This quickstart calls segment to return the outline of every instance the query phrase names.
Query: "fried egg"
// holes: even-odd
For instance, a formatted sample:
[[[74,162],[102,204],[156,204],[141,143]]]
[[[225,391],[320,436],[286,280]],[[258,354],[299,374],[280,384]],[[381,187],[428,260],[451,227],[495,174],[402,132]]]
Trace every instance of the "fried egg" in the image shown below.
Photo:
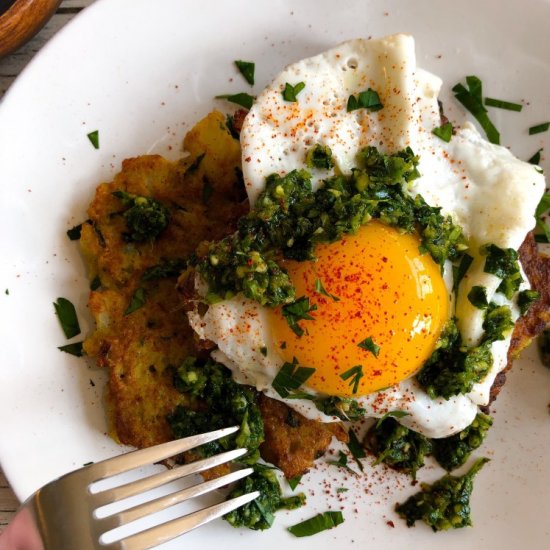
[[[497,374],[506,366],[510,338],[492,343],[493,364],[488,375],[468,394],[432,400],[413,378],[433,351],[447,319],[455,315],[464,343],[475,346],[483,334],[483,312],[472,305],[466,297],[474,285],[486,286],[488,299],[511,307],[514,320],[520,315],[516,302],[496,293],[501,279],[483,271],[484,260],[479,247],[490,242],[500,247],[517,249],[535,223],[533,214],[544,188],[544,179],[535,167],[514,157],[506,148],[486,142],[472,125],[466,123],[447,144],[431,132],[441,124],[437,99],[442,80],[416,66],[413,37],[401,34],[375,40],[352,40],[317,56],[289,65],[258,97],[244,122],[241,136],[244,182],[252,206],[265,186],[265,178],[274,172],[282,176],[297,168],[310,170],[314,190],[333,174],[350,174],[359,150],[371,144],[388,155],[410,146],[418,157],[421,177],[413,181],[407,192],[420,195],[432,206],[438,207],[463,229],[474,262],[454,295],[451,265],[447,262],[442,271],[429,255],[419,252],[420,240],[415,234],[405,234],[375,221],[337,242],[315,247],[316,262],[284,262],[298,296],[307,296],[317,309],[309,313],[312,319],[301,322],[305,332],[300,338],[293,332],[279,310],[266,308],[240,295],[212,305],[202,314],[197,310],[189,312],[190,323],[200,338],[217,343],[213,357],[231,369],[236,382],[252,385],[272,398],[280,399],[309,418],[329,422],[337,419],[320,412],[309,400],[281,398],[271,384],[284,363],[295,361],[316,370],[303,386],[308,393],[321,396],[353,397],[374,418],[396,410],[407,413],[398,421],[429,437],[446,437],[470,425],[480,406],[488,403],[490,388]],[[370,88],[377,92],[384,107],[374,113],[364,109],[347,112],[348,98]],[[330,147],[335,166],[329,170],[307,168],[306,153],[314,143]],[[354,388],[341,374],[361,364],[363,375]],[[293,102],[284,100],[282,93],[286,85],[305,84]],[[197,278],[197,291],[204,291],[204,283]],[[372,345],[361,345],[368,336]],[[519,290],[529,287],[525,281]]]

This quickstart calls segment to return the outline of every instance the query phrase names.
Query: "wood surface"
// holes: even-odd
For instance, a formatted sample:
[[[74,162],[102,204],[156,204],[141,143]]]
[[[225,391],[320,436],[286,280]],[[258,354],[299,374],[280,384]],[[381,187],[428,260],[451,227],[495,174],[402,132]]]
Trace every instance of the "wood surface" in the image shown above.
[[[71,19],[83,9],[93,3],[95,0],[63,0],[50,20],[29,42],[8,56],[0,59],[0,101],[12,82],[44,44]],[[19,503],[0,467],[0,532],[14,516]],[[57,2],[39,0],[39,3],[57,4]],[[2,43],[3,36],[0,35],[0,46]],[[0,32],[5,29],[1,25]]]

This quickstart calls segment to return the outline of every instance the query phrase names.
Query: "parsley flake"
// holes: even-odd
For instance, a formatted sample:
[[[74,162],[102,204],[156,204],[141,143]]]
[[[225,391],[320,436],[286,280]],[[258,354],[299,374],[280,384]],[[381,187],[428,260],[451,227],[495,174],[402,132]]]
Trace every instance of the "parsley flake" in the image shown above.
[[[535,290],[527,289],[519,292],[517,300],[518,306],[520,310],[520,314],[523,316],[527,313],[533,303],[537,301],[540,297],[540,293]]]
[[[463,278],[468,270],[470,266],[473,261],[473,257],[465,253],[464,253],[460,261],[459,265],[453,265],[453,290],[456,294],[460,283]]]
[[[329,170],[334,167],[334,162],[332,156],[332,151],[328,146],[324,146],[320,144],[316,144],[306,152],[306,166],[309,168],[316,168],[320,169]]]
[[[348,464],[348,460],[347,456],[344,452],[340,450],[338,456],[339,456],[338,460],[331,460],[327,461],[328,464],[342,468],[354,475],[359,475],[354,470],[350,468]]]
[[[339,376],[345,381],[350,379],[349,384],[352,389],[352,393],[355,394],[357,393],[360,380],[364,375],[362,365],[356,365],[346,371]]]
[[[378,420],[376,424],[376,428],[379,428],[383,421],[388,418],[392,418],[399,419],[404,417],[410,415],[410,413],[406,411],[398,410],[393,410],[395,411],[390,411],[385,414],[380,418]]]
[[[205,156],[205,153],[201,153],[203,154],[198,155],[188,167],[186,170],[186,175],[189,174],[196,172]]]
[[[467,89],[463,84],[459,83],[452,88],[456,98],[476,119],[484,131],[489,141],[494,144],[500,144],[500,134],[489,118],[486,109],[483,104],[482,99],[482,84],[480,79],[475,76],[468,76],[466,79]]]
[[[479,309],[488,309],[489,305],[487,297],[487,292],[485,287],[476,285],[472,287],[467,297],[471,304],[475,307]]]
[[[234,62],[240,72],[245,79],[250,85],[254,85],[255,67],[255,63],[247,61],[239,60],[235,60]]]
[[[535,212],[536,223],[536,227],[540,234],[537,234],[536,237],[537,242],[547,243],[550,242],[550,229],[548,225],[543,218],[543,214],[550,209],[550,194],[543,193],[543,194]]]
[[[290,396],[292,391],[296,390],[312,376],[316,369],[308,367],[302,367],[297,364],[297,360],[295,358],[292,363],[285,362],[273,380],[272,385],[273,388],[281,397],[286,398]]]
[[[202,196],[202,200],[203,204],[207,204],[209,201],[214,191],[214,188],[212,184],[208,178],[204,177],[203,180]]]
[[[93,291],[94,291],[100,288],[102,284],[99,276],[97,276],[91,281],[90,286],[90,290]]]
[[[77,225],[66,231],[68,237],[71,241],[78,240],[79,240],[81,236],[81,232],[83,224],[81,223]]]
[[[89,140],[92,144],[95,149],[99,149],[99,132],[100,131],[96,130],[95,131],[88,133],[87,136]]]
[[[445,142],[450,142],[452,135],[453,131],[453,127],[451,123],[447,122],[441,126],[433,129],[432,133],[441,139]]]
[[[76,343],[72,343],[62,346],[58,347],[59,350],[77,357],[81,357],[84,355],[83,348],[83,342],[74,342]]]
[[[517,112],[521,112],[523,107],[522,104],[486,97],[485,100],[485,105],[488,106],[494,107]]]
[[[517,289],[518,290],[520,285],[523,280],[520,272],[518,258],[518,252],[512,248],[503,249],[493,244],[489,244],[481,247],[481,253],[487,255],[484,267],[484,272],[492,274],[502,279],[502,281],[497,290],[503,294],[510,300]]]
[[[300,82],[294,85],[292,85],[287,82],[283,91],[282,92],[283,99],[288,102],[297,102],[297,96],[305,87],[305,82]]]
[[[309,297],[304,296],[282,307],[282,314],[293,331],[299,338],[304,334],[304,330],[297,322],[301,320],[314,320],[314,318],[309,315],[309,312],[317,310],[317,306],[315,304],[310,306]]]
[[[546,122],[530,127],[528,131],[530,135],[534,135],[540,133],[547,132],[550,127],[550,122]]]
[[[321,294],[330,298],[334,301],[337,302],[341,299],[340,298],[334,295],[329,293],[324,287],[323,283],[322,282],[318,277],[315,281],[315,289],[318,294]]]
[[[326,530],[331,529],[343,523],[344,519],[343,515],[341,511],[330,511],[322,513],[288,528],[288,531],[297,537],[301,537],[310,536]]]
[[[346,108],[347,112],[351,112],[359,109],[364,108],[371,112],[375,112],[380,110],[384,107],[379,97],[378,93],[370,88],[368,90],[360,92],[357,96],[351,95],[349,96]]]
[[[360,460],[361,459],[366,457],[366,453],[363,447],[359,441],[353,429],[348,430],[349,441],[347,446],[351,454],[358,466],[361,471],[363,471],[363,465]]]
[[[145,304],[146,298],[145,289],[140,286],[135,292],[131,299],[130,303],[124,313],[125,316],[130,314],[134,312],[140,308]]]
[[[66,298],[59,297],[54,304],[55,312],[60,322],[63,331],[67,339],[69,339],[77,335],[81,332],[75,308],[73,304]]]
[[[538,165],[540,164],[541,158],[541,154],[543,150],[543,148],[541,148],[530,158],[529,158],[527,162],[531,164]]]
[[[300,484],[302,477],[301,475],[293,478],[288,479],[287,481],[291,489],[294,491],[299,484]]]
[[[373,341],[372,337],[367,337],[361,342],[357,344],[358,346],[359,347],[365,350],[369,351],[376,357],[378,357],[380,349],[381,349],[379,345],[378,345]]]
[[[215,99],[223,99],[241,106],[247,109],[251,108],[255,98],[249,94],[242,92],[243,93],[231,94],[226,94],[215,96]]]

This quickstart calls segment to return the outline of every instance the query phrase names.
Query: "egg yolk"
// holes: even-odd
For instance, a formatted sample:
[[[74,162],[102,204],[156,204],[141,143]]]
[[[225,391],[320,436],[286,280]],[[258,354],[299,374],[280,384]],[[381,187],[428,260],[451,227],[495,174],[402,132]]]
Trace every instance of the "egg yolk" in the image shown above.
[[[364,395],[398,383],[416,373],[431,354],[449,314],[449,296],[439,268],[430,256],[419,252],[420,241],[416,235],[404,234],[379,222],[371,222],[361,228],[356,235],[348,235],[336,243],[315,247],[316,261],[300,262],[289,261],[284,264],[295,287],[297,297],[309,296],[311,306],[318,306],[308,314],[314,319],[298,321],[304,333],[300,338],[295,334],[279,309],[272,310],[270,322],[274,342],[285,361],[292,362],[295,357],[299,364],[317,369],[304,385],[325,394],[344,397]]]

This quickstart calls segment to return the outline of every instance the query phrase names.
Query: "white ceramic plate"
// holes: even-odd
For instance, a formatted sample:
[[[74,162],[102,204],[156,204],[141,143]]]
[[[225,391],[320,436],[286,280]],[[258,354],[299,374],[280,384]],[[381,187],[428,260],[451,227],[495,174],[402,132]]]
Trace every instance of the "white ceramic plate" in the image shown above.
[[[550,18],[549,1],[462,0],[458,2],[366,0],[290,0],[210,2],[169,0],[99,0],[50,42],[11,88],[0,107],[0,208],[1,240],[0,297],[2,352],[0,392],[0,458],[3,469],[21,499],[50,479],[91,460],[103,459],[122,450],[107,437],[102,396],[105,373],[55,349],[65,343],[51,304],[60,295],[76,303],[86,332],[91,326],[86,316],[87,283],[77,246],[66,239],[65,230],[82,221],[96,184],[115,175],[123,158],[153,151],[175,158],[186,130],[218,103],[212,99],[215,94],[244,91],[247,87],[232,65],[234,59],[252,59],[257,63],[257,93],[284,64],[319,52],[351,37],[380,36],[403,30],[416,36],[419,65],[445,78],[445,107],[450,118],[459,121],[465,116],[449,96],[450,87],[470,73],[482,77],[487,96],[529,102],[521,114],[493,109],[491,116],[502,133],[502,139],[519,157],[528,158],[541,146],[550,151],[549,133],[528,137],[527,127],[550,119],[550,36],[546,25]],[[306,509],[280,513],[273,529],[265,533],[234,530],[221,520],[165,547],[176,548],[183,544],[215,549],[222,541],[227,548],[319,548],[331,543],[346,547],[399,549],[439,543],[449,548],[550,548],[550,417],[550,372],[541,366],[532,348],[518,362],[496,405],[496,422],[481,452],[493,459],[478,477],[472,502],[475,527],[437,535],[421,524],[410,530],[395,516],[392,505],[415,490],[405,477],[368,467],[364,478],[348,479],[333,467],[322,467],[306,476],[303,486],[310,500]],[[328,508],[344,510],[345,525],[308,539],[294,539],[284,528]],[[85,135],[98,128],[101,148],[94,150]],[[439,469],[429,468],[419,477],[430,480],[442,474]],[[351,489],[338,495],[337,487]]]

